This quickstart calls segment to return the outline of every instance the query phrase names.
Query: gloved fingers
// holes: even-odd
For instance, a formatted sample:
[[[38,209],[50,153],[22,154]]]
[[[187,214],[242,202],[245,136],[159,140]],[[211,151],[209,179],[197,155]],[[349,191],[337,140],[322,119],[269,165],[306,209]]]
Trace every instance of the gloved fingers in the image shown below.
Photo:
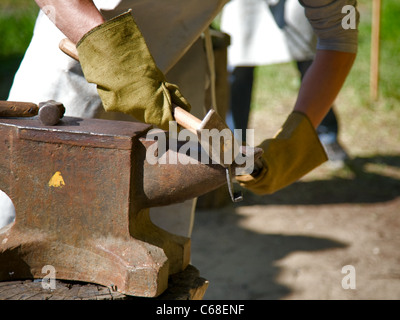
[[[297,112],[292,112],[287,119],[277,135],[271,139],[264,140],[260,146],[264,151],[262,157],[263,167],[261,171],[258,175],[250,175],[235,178],[244,187],[257,194],[271,194],[293,183],[318,166],[327,160],[327,156],[311,123],[305,114]]]

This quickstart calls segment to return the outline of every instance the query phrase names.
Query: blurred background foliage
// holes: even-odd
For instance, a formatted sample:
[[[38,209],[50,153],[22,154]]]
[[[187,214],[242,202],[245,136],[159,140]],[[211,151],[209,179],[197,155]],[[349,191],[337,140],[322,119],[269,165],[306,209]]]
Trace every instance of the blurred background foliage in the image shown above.
[[[32,36],[36,17],[39,10],[34,0],[1,0],[0,5],[0,37],[2,44],[0,47],[0,99],[3,100],[7,99],[9,89],[11,86],[14,74],[18,67]]]

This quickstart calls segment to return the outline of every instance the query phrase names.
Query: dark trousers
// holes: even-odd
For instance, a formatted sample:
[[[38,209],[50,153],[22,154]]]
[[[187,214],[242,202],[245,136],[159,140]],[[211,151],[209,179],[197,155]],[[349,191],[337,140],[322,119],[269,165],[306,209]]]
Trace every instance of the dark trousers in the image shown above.
[[[244,67],[237,67],[231,72],[230,79],[230,109],[227,116],[227,123],[231,130],[238,129],[242,129],[242,140],[246,141],[245,130],[248,125],[254,77],[254,71],[255,67],[251,66]],[[323,133],[338,133],[338,125],[336,115],[331,107],[329,111],[317,129],[318,134]],[[306,61],[298,61],[297,66],[301,79],[303,78],[312,61],[311,59]]]

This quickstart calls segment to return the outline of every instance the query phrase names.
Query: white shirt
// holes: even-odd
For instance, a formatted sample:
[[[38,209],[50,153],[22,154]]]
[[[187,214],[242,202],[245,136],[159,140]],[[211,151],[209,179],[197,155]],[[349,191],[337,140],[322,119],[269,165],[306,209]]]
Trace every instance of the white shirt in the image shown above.
[[[313,58],[315,48],[349,52],[357,52],[357,39],[358,33],[357,29],[343,29],[342,20],[346,15],[341,10],[346,6],[353,6],[356,10],[356,0],[350,0],[245,0],[232,0],[224,7],[221,17],[221,30],[231,35],[231,44],[228,57],[230,66],[251,66],[287,62],[293,60],[308,60]],[[269,6],[275,9],[280,6],[284,8],[283,23],[276,22]],[[357,24],[359,17],[355,9]]]

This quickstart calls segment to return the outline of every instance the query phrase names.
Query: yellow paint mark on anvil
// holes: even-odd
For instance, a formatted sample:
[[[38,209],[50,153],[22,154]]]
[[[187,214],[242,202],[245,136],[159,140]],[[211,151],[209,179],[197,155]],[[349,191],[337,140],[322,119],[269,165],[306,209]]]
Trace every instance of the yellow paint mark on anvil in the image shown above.
[[[60,188],[66,185],[63,178],[61,174],[61,172],[57,171],[52,177],[48,183],[49,187],[53,187]]]

